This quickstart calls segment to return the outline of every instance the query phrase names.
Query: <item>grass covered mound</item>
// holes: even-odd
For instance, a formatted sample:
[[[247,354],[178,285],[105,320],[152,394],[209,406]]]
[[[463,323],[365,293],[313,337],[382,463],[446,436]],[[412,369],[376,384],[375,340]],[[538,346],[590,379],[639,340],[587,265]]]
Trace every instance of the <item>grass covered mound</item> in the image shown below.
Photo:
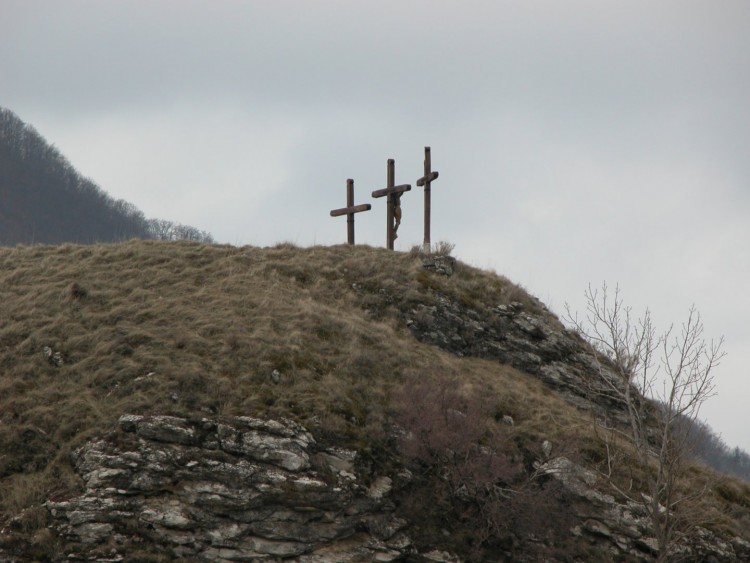
[[[483,359],[461,358],[417,341],[406,326],[407,313],[418,305],[431,305],[444,297],[479,310],[518,301],[539,315],[549,315],[535,299],[501,276],[459,263],[451,277],[425,271],[420,255],[356,246],[298,248],[288,243],[264,249],[181,242],[130,241],[119,245],[0,247],[0,524],[49,498],[62,499],[81,489],[70,465],[70,452],[92,437],[112,428],[122,413],[179,415],[188,417],[241,415],[293,417],[321,438],[357,449],[377,465],[398,449],[390,440],[394,422],[423,430],[425,421],[445,432],[424,451],[402,452],[424,470],[425,482],[445,479],[434,467],[466,441],[506,451],[503,462],[490,476],[506,475],[509,488],[515,475],[528,469],[546,439],[568,455],[595,461],[601,447],[589,416],[575,409],[536,379],[509,366]],[[750,490],[725,479],[722,494],[710,501],[719,514],[729,508],[750,513]],[[425,539],[445,526],[436,510],[434,523],[425,514]],[[43,514],[29,511],[28,530],[42,525]],[[531,495],[529,518],[548,505]],[[521,507],[503,503],[496,510],[523,513]],[[417,498],[403,503],[417,512],[425,505]],[[513,428],[502,425],[505,414],[515,419]],[[722,526],[737,527],[725,517]]]
[[[392,387],[410,377],[425,381],[435,377],[460,376],[465,386],[496,379],[513,370],[479,361],[463,361],[415,341],[400,320],[393,296],[398,294],[400,306],[433,300],[435,287],[463,300],[497,303],[518,299],[522,292],[503,278],[464,266],[451,278],[426,275],[418,256],[359,246],[299,248],[285,244],[273,248],[233,247],[181,242],[132,241],[124,244],[85,246],[37,246],[0,249],[0,301],[3,307],[0,334],[0,483],[3,493],[0,509],[7,514],[46,496],[50,484],[65,486],[59,475],[70,451],[91,436],[110,427],[121,413],[162,413],[193,416],[232,414],[283,415],[361,440],[382,425]],[[524,379],[517,392],[529,385],[543,391],[534,380]]]

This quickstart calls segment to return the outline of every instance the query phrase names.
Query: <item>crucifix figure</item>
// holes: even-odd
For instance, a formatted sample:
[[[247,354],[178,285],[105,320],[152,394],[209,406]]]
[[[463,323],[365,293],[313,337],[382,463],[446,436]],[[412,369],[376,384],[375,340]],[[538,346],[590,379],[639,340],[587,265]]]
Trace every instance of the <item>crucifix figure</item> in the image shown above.
[[[411,190],[411,185],[407,184],[395,186],[395,163],[393,159],[388,159],[387,164],[387,187],[383,189],[373,191],[371,195],[376,199],[387,195],[387,247],[390,251],[394,249],[394,242],[397,237],[396,233],[401,221],[401,213],[400,198],[403,193]]]
[[[355,245],[354,214],[360,212],[371,210],[371,204],[354,205],[354,192],[353,179],[347,179],[347,206],[343,208],[331,210],[329,214],[333,217],[344,215],[347,215],[347,222],[348,244]]]
[[[431,161],[430,146],[425,147],[424,172],[424,176],[416,181],[417,186],[424,186],[424,250],[429,253],[431,244],[430,235],[431,198],[430,190],[432,181],[438,178],[439,173],[431,170]]]

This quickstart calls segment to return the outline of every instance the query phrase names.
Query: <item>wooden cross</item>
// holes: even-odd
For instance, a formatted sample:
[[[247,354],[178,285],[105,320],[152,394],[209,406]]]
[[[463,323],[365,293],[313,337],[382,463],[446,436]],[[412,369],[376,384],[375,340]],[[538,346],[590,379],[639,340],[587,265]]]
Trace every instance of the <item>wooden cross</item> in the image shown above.
[[[424,250],[429,253],[431,244],[430,235],[431,199],[431,182],[438,178],[439,173],[431,170],[431,161],[430,146],[425,147],[424,172],[424,176],[416,181],[417,186],[424,186]]]
[[[347,179],[347,206],[343,208],[331,210],[329,214],[333,217],[344,215],[347,215],[347,222],[348,244],[351,245],[355,244],[354,214],[360,212],[371,210],[371,204],[354,205],[354,192],[353,179]]]
[[[376,199],[387,195],[387,247],[390,251],[394,249],[394,242],[397,237],[396,233],[401,221],[401,215],[400,198],[403,193],[411,190],[411,185],[406,184],[395,186],[395,163],[393,159],[388,159],[387,164],[387,187],[383,189],[373,191],[371,195]]]

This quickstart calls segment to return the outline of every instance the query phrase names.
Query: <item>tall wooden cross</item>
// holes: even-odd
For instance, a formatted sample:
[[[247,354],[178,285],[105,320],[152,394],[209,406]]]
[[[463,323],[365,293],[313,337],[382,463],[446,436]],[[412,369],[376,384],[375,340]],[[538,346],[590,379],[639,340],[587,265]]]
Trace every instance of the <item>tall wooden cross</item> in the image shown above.
[[[395,185],[395,163],[393,159],[388,159],[387,164],[387,187],[383,189],[373,191],[371,195],[376,199],[387,195],[387,249],[394,250],[394,242],[397,237],[396,233],[401,221],[401,215],[400,198],[403,193],[411,190],[411,184]]]
[[[439,173],[431,170],[431,161],[430,146],[425,147],[424,172],[424,176],[416,181],[417,186],[424,186],[424,250],[429,253],[431,244],[430,235],[431,201],[431,182],[438,178]]]
[[[353,179],[347,179],[347,206],[343,208],[331,210],[329,214],[333,217],[344,215],[347,215],[347,223],[348,245],[355,245],[354,214],[360,212],[371,210],[371,204],[366,204],[354,205],[354,183]]]

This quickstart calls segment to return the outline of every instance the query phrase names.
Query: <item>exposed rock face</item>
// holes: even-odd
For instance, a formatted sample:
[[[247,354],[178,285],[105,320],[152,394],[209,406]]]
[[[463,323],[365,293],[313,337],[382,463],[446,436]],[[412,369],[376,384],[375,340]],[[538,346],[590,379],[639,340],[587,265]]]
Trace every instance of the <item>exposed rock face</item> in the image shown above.
[[[429,271],[447,276],[452,276],[456,263],[456,259],[450,256],[443,256],[435,255],[433,256],[428,256],[422,260],[423,266],[427,271]]]
[[[119,430],[85,445],[74,453],[74,462],[86,485],[83,495],[63,502],[47,502],[57,532],[70,543],[65,560],[126,560],[139,550],[187,560],[224,561],[289,560],[302,562],[333,561],[395,561],[414,551],[408,537],[401,532],[406,523],[394,516],[390,496],[398,477],[380,476],[366,484],[356,469],[356,452],[340,449],[322,449],[305,429],[293,422],[237,417],[225,421],[180,419],[175,417],[126,415],[119,419]]]
[[[52,528],[65,543],[58,561],[182,560],[187,561],[292,561],[300,562],[439,561],[461,563],[458,557],[435,549],[419,554],[405,532],[408,523],[396,516],[391,496],[410,479],[407,475],[378,475],[366,481],[357,467],[356,451],[321,447],[303,427],[289,420],[280,421],[241,417],[219,420],[127,415],[119,419],[119,429],[88,443],[74,453],[74,463],[86,486],[83,494],[70,500],[45,503],[53,519]],[[585,538],[588,543],[605,546],[614,559],[629,557],[635,561],[652,561],[657,548],[642,507],[635,503],[619,504],[609,495],[596,491],[597,475],[563,457],[553,457],[536,466],[540,472],[560,480],[568,490],[589,501],[587,515],[571,533]],[[699,529],[682,552],[689,560],[737,561],[750,559],[750,544],[741,540],[723,541],[706,530]]]
[[[438,294],[437,305],[420,304],[404,314],[406,325],[417,339],[458,355],[494,359],[536,376],[558,391],[559,395],[575,406],[626,424],[624,405],[614,401],[601,379],[606,377],[615,382],[618,376],[608,365],[597,363],[581,338],[569,331],[539,302],[533,309],[518,302],[498,306],[490,311],[475,309]],[[551,457],[552,445],[548,442],[541,447],[547,461],[539,469],[562,482],[566,489],[587,501],[592,512],[571,532],[607,549],[614,559],[629,557],[639,561],[652,561],[658,552],[657,540],[651,536],[650,525],[644,506],[635,502],[619,503],[611,496],[597,491],[597,474],[561,457]],[[750,543],[738,538],[725,542],[707,529],[697,528],[693,537],[683,539],[680,556],[691,561],[712,561],[719,562],[750,561]]]
[[[538,466],[540,471],[557,479],[571,492],[588,500],[587,516],[571,531],[576,535],[585,537],[592,543],[596,542],[607,547],[614,560],[630,557],[638,561],[652,561],[658,553],[658,542],[652,535],[648,515],[643,505],[632,501],[618,503],[613,496],[599,492],[595,487],[598,479],[596,473],[578,465],[564,457],[558,457]],[[690,537],[679,538],[676,544],[675,560],[725,562],[750,561],[750,543],[738,537],[726,542],[707,529],[696,527]]]
[[[578,407],[616,415],[622,405],[613,404],[603,397],[604,393],[597,393],[597,386],[606,391],[596,374],[602,369],[604,377],[616,378],[615,374],[603,365],[597,365],[579,337],[569,331],[539,303],[537,311],[530,311],[519,302],[497,306],[489,312],[477,310],[438,295],[438,304],[430,306],[421,304],[407,313],[406,324],[417,339],[461,356],[470,356],[495,359],[537,376],[558,391],[562,397]]]

